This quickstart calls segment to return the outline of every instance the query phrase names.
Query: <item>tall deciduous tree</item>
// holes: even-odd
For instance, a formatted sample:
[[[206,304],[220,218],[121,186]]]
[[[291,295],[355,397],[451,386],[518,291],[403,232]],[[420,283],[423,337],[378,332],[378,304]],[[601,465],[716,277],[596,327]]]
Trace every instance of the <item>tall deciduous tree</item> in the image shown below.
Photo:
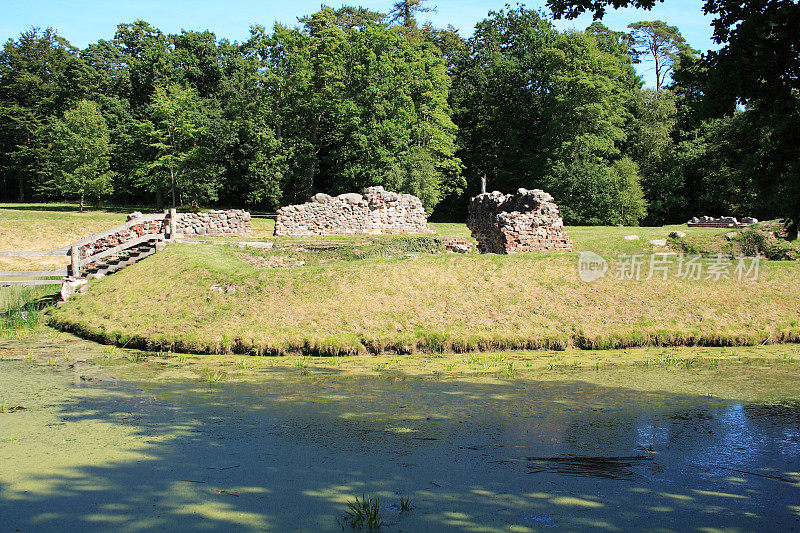
[[[796,126],[800,111],[800,43],[797,30],[800,25],[800,4],[795,0],[705,0],[703,11],[712,16],[713,40],[721,45],[720,49],[707,53],[682,73],[682,90],[691,90],[693,99],[700,102],[701,114],[692,119],[697,123],[707,119],[720,119],[733,116],[736,103],[746,108],[749,118],[770,140],[756,151],[747,150],[734,156],[739,161],[727,160],[735,166],[747,163],[748,168],[759,168],[754,186],[758,188],[764,216],[782,216],[793,220],[800,235],[800,170],[798,164],[800,149],[800,135]],[[607,6],[616,8],[630,6],[650,9],[659,0],[547,0],[556,16],[574,17],[586,11],[594,12],[596,18],[602,17]],[[760,154],[764,158],[754,165],[752,153]]]
[[[638,179],[635,166],[627,166],[624,181],[614,167],[623,156],[622,149],[627,140],[633,97],[639,89],[639,82],[632,70],[630,57],[624,48],[599,38],[592,32],[559,32],[537,12],[519,8],[495,13],[477,25],[474,37],[470,39],[471,53],[457,65],[455,103],[460,134],[461,154],[467,166],[472,190],[476,192],[481,175],[487,174],[491,189],[514,190],[519,187],[540,187],[551,192],[560,206],[566,222],[592,224],[615,223],[621,218],[614,213],[613,206],[622,186],[629,188],[629,178]],[[628,223],[644,212],[633,208],[624,217]]]
[[[87,196],[95,199],[98,205],[102,197],[110,194],[113,190],[109,170],[109,135],[106,122],[95,103],[82,99],[74,108],[67,111],[62,120],[56,121],[50,133],[52,147],[50,151],[55,177],[46,185],[57,189],[65,197],[79,198],[80,211],[84,210],[84,201]]]
[[[194,89],[185,89],[178,85],[173,84],[166,87],[156,87],[150,107],[152,121],[145,124],[152,141],[151,145],[156,151],[156,158],[150,165],[150,186],[154,188],[167,186],[171,192],[172,207],[176,207],[176,194],[190,187],[194,173],[203,173],[202,162],[202,147],[197,143],[203,131],[201,120],[200,100]]]
[[[37,140],[49,118],[58,117],[75,102],[82,89],[71,83],[69,72],[76,69],[80,62],[75,48],[51,28],[43,30],[33,28],[22,33],[16,41],[8,39],[0,53],[0,153],[0,173],[7,191],[14,187],[18,201],[25,201],[26,195],[34,189],[38,175]]]
[[[391,27],[369,12],[326,8],[303,19],[303,28],[290,29],[277,24],[271,35],[257,27],[248,47],[261,61],[261,82],[267,96],[263,110],[265,122],[288,157],[284,167],[283,199],[288,202],[304,201],[315,191],[337,194],[391,181],[409,189],[398,192],[426,191],[426,207],[430,209],[446,194],[462,187],[460,160],[455,156],[455,126],[452,121],[447,97],[450,86],[446,66],[438,50],[423,40],[407,38],[398,28]],[[425,185],[418,184],[424,176]]]
[[[678,160],[678,148],[676,141],[678,124],[676,99],[674,93],[669,90],[656,91],[652,89],[646,89],[639,97],[635,113],[634,130],[630,138],[629,154],[639,166],[642,184],[649,205],[646,223],[651,224],[676,223],[687,218],[683,173]]]

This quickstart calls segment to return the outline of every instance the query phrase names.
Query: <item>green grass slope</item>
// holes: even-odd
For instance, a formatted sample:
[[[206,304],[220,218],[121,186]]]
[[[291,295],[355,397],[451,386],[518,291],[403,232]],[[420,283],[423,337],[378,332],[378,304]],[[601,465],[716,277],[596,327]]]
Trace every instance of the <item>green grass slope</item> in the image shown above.
[[[272,354],[301,353],[333,355],[390,352],[396,353],[549,348],[605,348],[658,345],[743,345],[800,340],[800,304],[797,282],[800,266],[794,262],[762,262],[758,281],[661,279],[615,280],[613,259],[620,253],[648,252],[647,238],[664,237],[670,228],[568,228],[578,250],[591,249],[610,259],[609,276],[591,284],[580,281],[577,274],[578,253],[530,253],[506,256],[430,253],[435,247],[426,245],[425,238],[376,238],[360,237],[276,241],[275,250],[261,251],[210,245],[172,245],[160,253],[107,278],[92,282],[90,292],[51,310],[51,323],[94,339],[134,347],[190,352]],[[641,233],[641,241],[624,241],[623,235]],[[449,233],[460,234],[454,226]]]

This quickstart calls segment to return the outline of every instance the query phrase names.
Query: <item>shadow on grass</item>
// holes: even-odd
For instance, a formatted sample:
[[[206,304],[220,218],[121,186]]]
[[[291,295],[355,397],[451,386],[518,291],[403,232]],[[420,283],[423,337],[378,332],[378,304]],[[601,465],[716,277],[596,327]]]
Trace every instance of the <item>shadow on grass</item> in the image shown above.
[[[337,376],[334,371],[323,379],[264,379],[256,383],[227,382],[210,385],[196,382],[117,384],[74,375],[79,388],[67,387],[62,372],[44,380],[42,369],[18,361],[1,363],[6,382],[27,383],[29,409],[5,415],[20,424],[31,422],[39,428],[16,443],[0,445],[5,470],[13,465],[18,474],[0,476],[0,515],[8,529],[78,531],[101,529],[217,529],[334,531],[350,500],[363,494],[380,497],[384,531],[500,530],[575,529],[700,529],[704,527],[756,529],[796,526],[800,490],[791,472],[800,461],[800,409],[735,404],[706,398],[601,387],[580,382],[491,384],[386,380]],[[394,508],[401,496],[413,499],[414,510],[402,513]],[[36,398],[48,397],[37,407]]]
[[[27,211],[62,212],[70,212],[79,213],[79,204],[49,203],[0,203],[0,209]],[[105,205],[99,208],[92,206],[85,205],[82,213],[89,214],[100,212],[106,212],[126,214],[136,211],[140,211],[144,213],[161,212],[153,206],[131,205]]]

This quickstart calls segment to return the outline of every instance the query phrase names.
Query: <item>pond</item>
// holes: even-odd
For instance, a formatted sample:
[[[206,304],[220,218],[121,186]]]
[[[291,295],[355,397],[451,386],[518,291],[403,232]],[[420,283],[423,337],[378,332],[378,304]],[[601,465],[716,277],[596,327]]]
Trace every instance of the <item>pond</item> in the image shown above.
[[[356,376],[335,370],[307,377],[280,369],[254,371],[250,379],[211,383],[181,377],[178,369],[170,379],[154,379],[146,370],[117,379],[114,368],[83,361],[78,355],[46,360],[37,355],[0,361],[0,449],[0,529],[79,531],[90,529],[225,529],[293,531],[332,531],[345,524],[347,502],[363,495],[379,498],[384,531],[494,531],[659,529],[672,530],[735,528],[740,530],[793,529],[800,524],[800,406],[765,405],[686,394],[641,391],[579,380],[541,381],[517,379],[477,382]],[[411,499],[411,510],[400,511],[400,498]]]

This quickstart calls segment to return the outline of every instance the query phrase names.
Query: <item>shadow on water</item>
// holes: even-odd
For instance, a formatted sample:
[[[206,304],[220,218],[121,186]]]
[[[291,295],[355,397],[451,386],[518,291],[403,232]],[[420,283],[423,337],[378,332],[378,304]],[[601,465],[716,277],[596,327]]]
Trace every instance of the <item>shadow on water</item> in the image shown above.
[[[0,362],[0,398],[14,385],[28,404],[24,410],[0,416],[0,529],[38,530],[135,529],[239,529],[293,531],[331,531],[355,495],[379,496],[386,531],[523,531],[549,529],[642,529],[695,530],[718,527],[752,530],[797,528],[800,509],[800,408],[748,405],[707,398],[602,387],[581,382],[517,382],[485,384],[429,381],[393,381],[330,375],[320,379],[288,380],[265,377],[262,381],[201,384],[197,382],[127,383],[76,378],[69,387],[64,386],[64,372],[39,367],[33,374],[23,361]],[[395,507],[401,496],[413,499],[414,510],[400,513]],[[14,424],[19,438],[8,443],[9,424]]]

